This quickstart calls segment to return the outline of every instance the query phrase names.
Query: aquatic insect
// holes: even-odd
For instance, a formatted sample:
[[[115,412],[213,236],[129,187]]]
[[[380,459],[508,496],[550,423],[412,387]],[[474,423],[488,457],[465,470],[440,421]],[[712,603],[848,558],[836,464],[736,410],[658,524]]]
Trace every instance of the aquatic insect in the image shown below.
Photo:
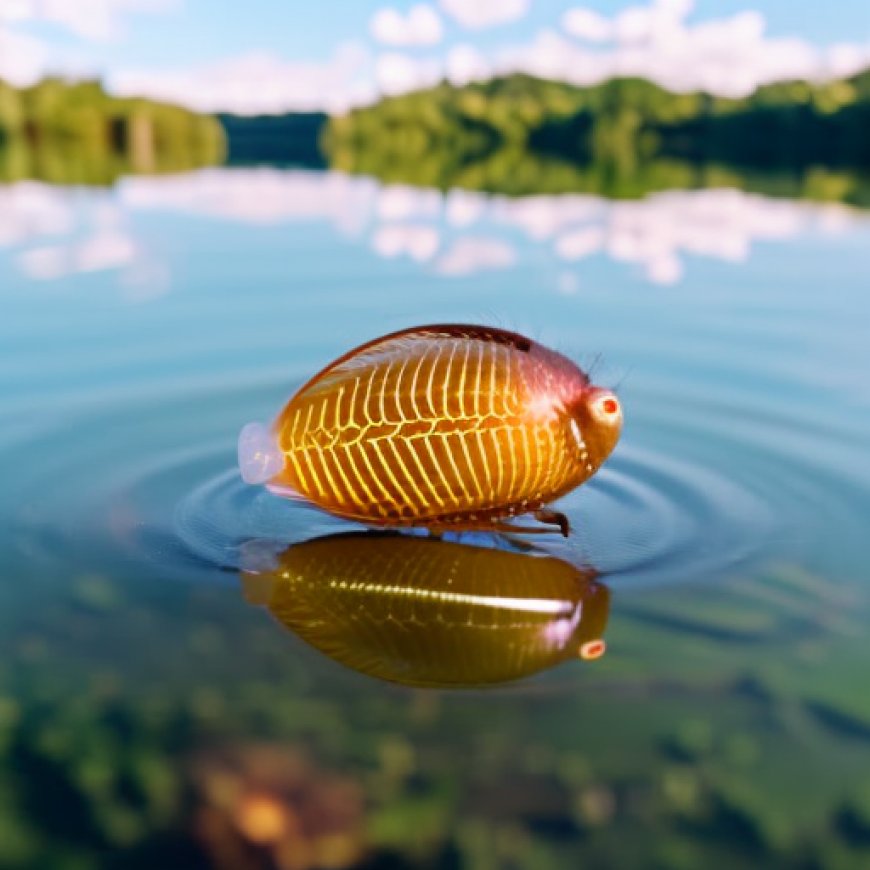
[[[568,519],[545,506],[590,478],[613,450],[621,431],[622,413],[618,398],[609,390],[592,385],[586,375],[566,357],[516,333],[490,327],[462,325],[432,325],[403,330],[369,342],[344,355],[311,379],[293,396],[270,428],[251,423],[241,431],[238,459],[245,482],[266,484],[273,491],[300,495],[335,515],[379,526],[425,526],[435,530],[469,528],[516,529],[503,521],[528,512],[568,533]]]
[[[266,606],[279,622],[314,648],[351,669],[383,680],[416,686],[469,687],[512,681],[572,659],[596,659],[605,652],[604,632],[609,614],[609,589],[596,580],[595,570],[582,570],[558,558],[394,533],[359,532],[321,537],[290,546],[262,574],[252,570],[241,573],[244,592],[249,602]]]

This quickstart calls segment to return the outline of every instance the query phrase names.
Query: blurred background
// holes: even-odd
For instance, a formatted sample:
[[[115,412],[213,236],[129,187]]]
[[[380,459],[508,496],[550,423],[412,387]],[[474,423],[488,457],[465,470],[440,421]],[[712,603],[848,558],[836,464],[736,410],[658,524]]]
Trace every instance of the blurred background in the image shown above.
[[[866,2],[655,0],[637,5],[567,0],[433,0],[424,3],[236,4],[199,0],[0,0],[0,770],[0,869],[156,867],[310,870],[317,868],[865,868],[870,865],[870,673],[867,520],[870,508],[870,14]],[[400,619],[393,605],[322,598],[323,578],[393,583],[426,562],[421,582],[439,584],[446,557],[400,559],[348,544],[347,562],[295,561],[307,541],[348,526],[241,484],[234,469],[236,433],[251,419],[269,420],[303,381],[345,350],[394,328],[446,321],[491,323],[519,331],[566,353],[621,395],[627,421],[620,446],[600,474],[561,503],[576,531],[569,541],[538,541],[543,560],[479,535],[435,547],[491,596],[509,576],[544,599],[569,575],[574,622],[533,635],[563,642],[606,635],[605,657],[584,662],[571,645],[535,658],[531,628],[489,630],[485,653],[464,622],[439,640],[425,611]],[[310,584],[278,605],[275,555]]]

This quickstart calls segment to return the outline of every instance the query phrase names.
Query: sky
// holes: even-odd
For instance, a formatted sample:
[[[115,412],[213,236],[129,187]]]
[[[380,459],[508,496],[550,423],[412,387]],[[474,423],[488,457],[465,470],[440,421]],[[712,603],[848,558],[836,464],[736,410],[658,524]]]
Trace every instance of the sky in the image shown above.
[[[332,112],[448,79],[458,84],[516,70],[584,85],[615,75],[643,75],[675,90],[703,89],[737,97],[768,81],[799,77],[818,79],[849,74],[870,65],[870,4],[865,0],[830,0],[826,2],[711,0],[639,0],[635,3],[559,0],[440,0],[382,3],[350,0],[310,3],[264,0],[246,4],[221,0],[0,0],[0,77],[20,86],[51,72],[71,77],[99,76],[113,92],[166,99],[206,111],[233,111],[246,114],[320,109]]]

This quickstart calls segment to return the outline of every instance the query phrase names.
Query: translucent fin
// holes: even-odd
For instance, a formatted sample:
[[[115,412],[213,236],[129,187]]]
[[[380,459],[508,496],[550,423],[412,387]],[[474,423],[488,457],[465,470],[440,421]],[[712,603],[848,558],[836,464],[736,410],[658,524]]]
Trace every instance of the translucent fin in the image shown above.
[[[293,488],[287,485],[281,484],[267,484],[266,487],[272,493],[286,499],[307,504],[311,504],[310,500]]]
[[[255,422],[245,425],[240,434],[238,444],[238,460],[242,478],[247,484],[262,484],[268,482],[283,470],[285,465],[285,457],[279,446],[271,429],[260,423]]]
[[[279,566],[278,555],[282,548],[281,544],[274,541],[253,539],[243,542],[239,547],[238,555],[239,569],[243,572],[250,574],[267,574],[276,572]]]

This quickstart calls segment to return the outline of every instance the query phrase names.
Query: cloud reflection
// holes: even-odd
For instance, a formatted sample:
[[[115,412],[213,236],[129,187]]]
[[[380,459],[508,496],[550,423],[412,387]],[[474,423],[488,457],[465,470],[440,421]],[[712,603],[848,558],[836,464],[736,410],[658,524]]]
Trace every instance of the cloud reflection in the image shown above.
[[[507,242],[494,237],[476,236],[465,236],[457,239],[437,263],[437,271],[444,276],[457,276],[468,275],[485,270],[502,269],[512,266],[517,261],[517,253],[514,247]]]
[[[39,280],[51,280],[79,272],[92,272],[118,269],[133,263],[139,254],[139,250],[130,235],[116,228],[105,228],[97,231],[80,242],[73,244],[63,244],[30,248],[19,255],[18,261],[22,269],[29,277]]]
[[[35,182],[21,182],[13,185],[0,186],[0,247],[12,247],[40,237],[66,234],[71,231],[74,223],[68,195],[59,189]]]
[[[424,262],[430,260],[437,250],[439,245],[439,236],[436,230],[429,226],[393,224],[384,224],[374,231],[372,239],[372,249],[383,258],[391,258],[406,254],[418,262]]]
[[[559,293],[578,285],[564,277],[592,258],[605,259],[654,284],[673,284],[690,276],[694,257],[735,264],[747,261],[757,243],[788,241],[808,232],[843,233],[866,217],[847,206],[775,199],[734,189],[676,190],[652,194],[642,199],[613,201],[591,194],[538,195],[517,198],[460,190],[445,193],[402,185],[381,185],[372,179],[332,172],[268,169],[213,169],[176,176],[127,178],[114,191],[86,193],[27,182],[0,188],[0,248],[11,248],[18,267],[33,280],[56,280],[75,273],[121,270],[124,286],[141,286],[158,276],[165,286],[169,275],[135,231],[137,214],[163,212],[258,226],[302,222],[325,222],[351,242],[364,244],[376,257],[404,261],[407,267],[454,279],[549,258],[559,278]]]
[[[27,278],[35,282],[54,282],[82,273],[115,273],[124,297],[131,301],[139,301],[161,295],[169,289],[170,275],[168,267],[134,233],[126,210],[116,202],[111,192],[90,192],[84,196],[74,190],[29,182],[0,187],[0,249],[12,248],[14,263]]]
[[[326,220],[345,233],[355,234],[367,225],[376,201],[379,187],[375,181],[331,172],[288,171],[265,168],[240,170],[213,169],[177,176],[128,178],[120,185],[120,201],[130,211],[155,210],[188,213],[246,223],[267,225],[299,220],[307,221]],[[407,210],[409,215],[419,212],[421,200]]]

